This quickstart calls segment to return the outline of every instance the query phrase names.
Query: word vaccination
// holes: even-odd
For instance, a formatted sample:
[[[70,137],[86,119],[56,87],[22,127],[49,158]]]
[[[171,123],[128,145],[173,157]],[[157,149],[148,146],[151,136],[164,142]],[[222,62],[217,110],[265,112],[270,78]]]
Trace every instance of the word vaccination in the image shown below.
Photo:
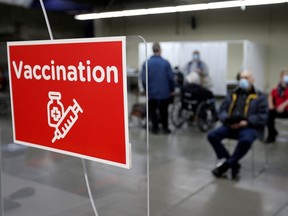
[[[17,61],[12,61],[13,68],[15,72],[17,79],[22,79],[20,78],[29,79],[34,79],[39,80],[43,79],[49,81],[47,80],[52,80],[74,81],[89,82],[94,81],[98,83],[104,82],[111,83],[118,83],[118,70],[116,66],[106,66],[106,68],[98,65],[94,66],[89,65],[91,64],[90,60],[87,60],[85,65],[80,61],[77,66],[73,65],[68,65],[68,66],[56,64],[54,60],[51,60],[49,66],[48,64],[42,65],[37,64],[32,66],[28,64],[26,64],[22,61],[16,62]]]

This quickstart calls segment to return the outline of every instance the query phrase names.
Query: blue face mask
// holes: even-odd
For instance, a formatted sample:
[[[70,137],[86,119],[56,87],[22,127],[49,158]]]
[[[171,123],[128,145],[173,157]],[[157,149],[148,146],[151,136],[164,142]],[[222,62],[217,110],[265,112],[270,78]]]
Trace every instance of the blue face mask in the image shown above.
[[[283,81],[287,84],[288,84],[288,75],[284,75],[283,77]]]
[[[244,90],[248,90],[250,86],[250,84],[248,80],[243,78],[241,79],[240,79],[239,83],[239,87]]]
[[[200,58],[199,54],[193,54],[193,57],[192,55],[193,60],[199,60]]]

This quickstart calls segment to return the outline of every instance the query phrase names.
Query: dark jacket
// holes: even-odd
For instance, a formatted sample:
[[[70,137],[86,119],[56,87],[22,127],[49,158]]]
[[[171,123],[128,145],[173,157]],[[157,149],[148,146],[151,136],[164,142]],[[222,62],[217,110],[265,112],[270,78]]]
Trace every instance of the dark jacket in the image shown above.
[[[259,138],[263,138],[264,132],[264,128],[267,122],[268,118],[268,108],[267,97],[262,92],[258,91],[253,88],[247,96],[244,107],[243,114],[242,118],[248,121],[248,127],[254,128],[257,130]],[[224,124],[233,117],[232,115],[236,105],[237,105],[237,99],[239,95],[244,92],[237,86],[226,98],[219,108],[219,113],[218,117]]]
[[[213,99],[214,97],[213,93],[208,89],[207,89],[200,85],[199,84],[191,83],[192,84],[187,84],[183,86],[182,91],[182,98],[187,98],[193,100],[199,101],[199,104],[201,101],[205,101],[209,99]]]
[[[174,78],[174,76],[170,65],[169,62],[158,55],[153,55],[148,61],[148,98],[151,99],[168,99],[170,96],[171,92],[173,92],[175,87]],[[147,65],[143,64],[141,77],[144,88],[146,87],[146,66]]]

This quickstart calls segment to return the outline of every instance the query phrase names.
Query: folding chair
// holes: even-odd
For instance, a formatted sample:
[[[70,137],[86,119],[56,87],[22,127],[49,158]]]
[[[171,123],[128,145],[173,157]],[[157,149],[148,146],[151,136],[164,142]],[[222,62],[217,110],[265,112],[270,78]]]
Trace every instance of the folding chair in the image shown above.
[[[261,174],[268,169],[269,165],[268,147],[267,145],[263,143],[259,140],[256,140],[252,145],[250,150],[251,152],[251,164],[252,174],[253,180]],[[258,170],[256,170],[256,166],[255,163],[256,159],[255,154],[255,145],[258,145],[256,144],[260,144],[264,146],[264,165]],[[230,151],[230,152],[234,150],[235,149],[231,147],[232,143],[231,143],[232,141],[236,143],[237,143],[237,140],[226,138],[227,142],[225,143],[227,147],[228,151]]]

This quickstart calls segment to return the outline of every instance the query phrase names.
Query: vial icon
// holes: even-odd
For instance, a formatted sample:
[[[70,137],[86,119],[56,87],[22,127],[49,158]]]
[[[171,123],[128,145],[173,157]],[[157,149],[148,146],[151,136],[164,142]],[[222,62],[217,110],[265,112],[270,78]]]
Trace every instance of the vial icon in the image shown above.
[[[64,108],[62,103],[60,101],[61,97],[61,93],[59,92],[50,91],[48,94],[50,100],[47,105],[48,120],[48,124],[50,127],[54,127],[56,126],[58,122],[61,118],[64,112]]]

